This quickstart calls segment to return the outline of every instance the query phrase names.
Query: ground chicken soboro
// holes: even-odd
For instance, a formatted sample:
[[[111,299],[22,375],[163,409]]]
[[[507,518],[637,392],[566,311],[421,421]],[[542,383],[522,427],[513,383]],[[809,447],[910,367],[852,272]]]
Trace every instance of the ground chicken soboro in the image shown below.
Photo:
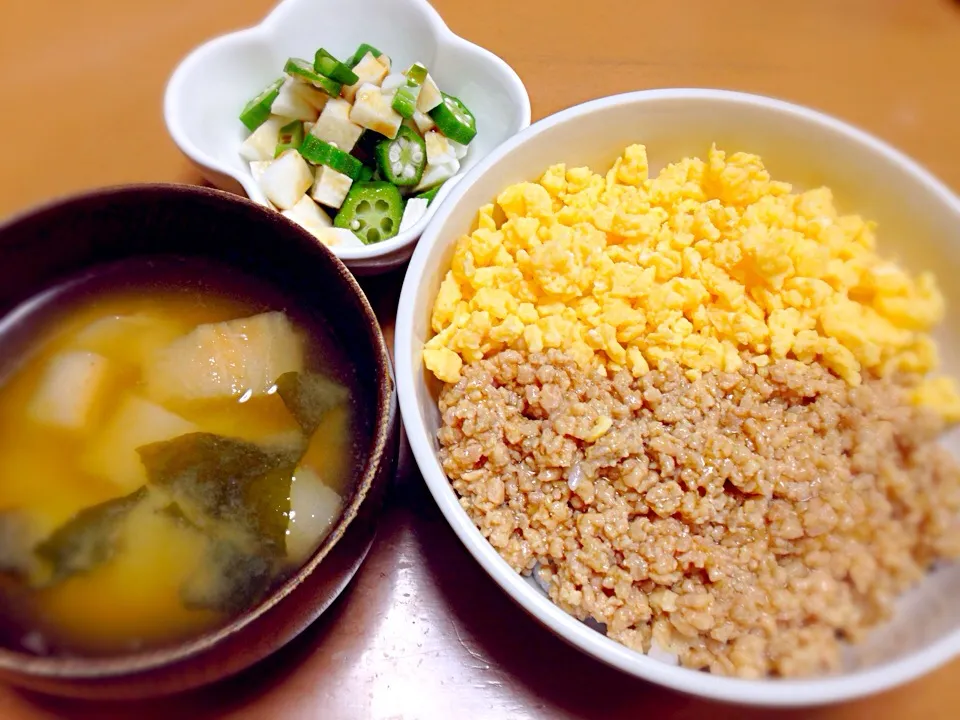
[[[461,379],[441,393],[440,457],[465,510],[513,569],[526,574],[539,567],[553,601],[572,615],[605,623],[610,637],[645,652],[654,640],[688,667],[745,677],[810,675],[838,668],[842,640],[855,640],[888,616],[896,596],[921,578],[934,560],[960,555],[960,474],[953,460],[935,444],[942,422],[934,413],[909,405],[904,387],[871,378],[855,388],[819,366],[785,360],[760,368],[745,362],[737,372],[711,371],[692,381],[674,364],[635,379],[625,370],[611,377],[583,369],[560,351],[526,355],[509,350],[464,366]]]

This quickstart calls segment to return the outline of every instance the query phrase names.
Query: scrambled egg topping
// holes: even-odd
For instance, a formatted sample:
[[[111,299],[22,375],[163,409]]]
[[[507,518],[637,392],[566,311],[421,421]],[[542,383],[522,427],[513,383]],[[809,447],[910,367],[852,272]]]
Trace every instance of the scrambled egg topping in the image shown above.
[[[537,183],[523,182],[509,187],[479,212],[477,230],[459,239],[452,264],[441,285],[432,313],[433,336],[422,351],[426,367],[444,382],[457,382],[463,362],[472,362],[506,348],[532,352],[561,347],[585,366],[593,365],[613,371],[625,368],[638,377],[667,360],[678,362],[692,379],[708,369],[736,370],[745,360],[761,366],[781,357],[820,363],[855,386],[865,373],[881,376],[902,373],[925,375],[938,365],[937,350],[928,331],[944,317],[944,302],[931,272],[914,277],[876,254],[873,225],[857,216],[839,216],[827,187],[796,194],[789,184],[772,180],[758,156],[738,152],[730,156],[713,146],[706,159],[685,158],[649,178],[645,147],[632,144],[603,177],[586,168],[550,167]],[[914,401],[933,407],[949,419],[960,419],[960,397],[952,380],[933,377],[914,389]]]

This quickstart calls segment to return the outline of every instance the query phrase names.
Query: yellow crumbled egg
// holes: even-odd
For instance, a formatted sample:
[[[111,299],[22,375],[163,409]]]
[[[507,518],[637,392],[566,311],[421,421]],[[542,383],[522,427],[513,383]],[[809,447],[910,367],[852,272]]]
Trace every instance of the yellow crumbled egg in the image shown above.
[[[531,352],[560,347],[583,365],[614,371],[625,368],[638,377],[668,360],[681,364],[691,378],[708,369],[737,370],[747,357],[758,366],[783,358],[820,363],[855,386],[863,375],[928,374],[939,362],[929,330],[943,319],[944,302],[932,273],[913,276],[875,252],[874,225],[857,216],[838,215],[830,189],[818,188],[797,194],[789,184],[771,179],[759,156],[711,148],[706,159],[683,158],[650,179],[645,146],[631,145],[604,176],[585,168],[550,167],[537,182],[522,182],[506,188],[493,203],[480,209],[476,230],[458,240],[450,269],[442,282],[432,313],[433,335],[423,352],[425,366],[444,382],[457,382],[462,365],[508,348]],[[947,418],[960,419],[960,395],[951,379],[928,380],[913,392],[915,402],[933,407]]]

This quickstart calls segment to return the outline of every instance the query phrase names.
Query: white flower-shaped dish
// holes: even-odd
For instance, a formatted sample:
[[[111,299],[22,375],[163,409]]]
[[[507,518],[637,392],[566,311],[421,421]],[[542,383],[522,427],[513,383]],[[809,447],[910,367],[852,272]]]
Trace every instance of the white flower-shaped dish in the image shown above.
[[[312,58],[316,48],[323,46],[338,57],[349,57],[360,43],[367,42],[389,55],[397,66],[405,67],[418,60],[426,65],[442,90],[460,98],[475,114],[478,130],[458,175],[443,185],[425,215],[411,228],[386,241],[361,248],[331,248],[336,255],[358,275],[384,272],[405,263],[434,212],[459,178],[497,146],[530,124],[531,111],[528,94],[517,74],[498,56],[453,34],[426,0],[284,0],[257,26],[212,39],[192,52],[176,69],[167,86],[164,111],[167,128],[177,145],[207,181],[219,188],[235,192],[242,191],[255,202],[268,206],[267,200],[250,173],[249,166],[239,155],[239,148],[248,133],[237,117],[245,102],[280,75],[287,57]]]

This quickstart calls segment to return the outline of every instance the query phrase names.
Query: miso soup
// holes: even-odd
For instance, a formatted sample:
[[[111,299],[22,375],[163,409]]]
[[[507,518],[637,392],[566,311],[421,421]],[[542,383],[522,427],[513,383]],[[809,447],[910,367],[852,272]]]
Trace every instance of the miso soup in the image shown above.
[[[166,645],[215,629],[263,599],[269,591],[307,561],[338,520],[351,495],[371,435],[360,384],[323,319],[301,312],[280,292],[221,266],[193,260],[160,259],[117,264],[71,282],[10,316],[0,329],[0,644],[38,654],[113,655]]]

